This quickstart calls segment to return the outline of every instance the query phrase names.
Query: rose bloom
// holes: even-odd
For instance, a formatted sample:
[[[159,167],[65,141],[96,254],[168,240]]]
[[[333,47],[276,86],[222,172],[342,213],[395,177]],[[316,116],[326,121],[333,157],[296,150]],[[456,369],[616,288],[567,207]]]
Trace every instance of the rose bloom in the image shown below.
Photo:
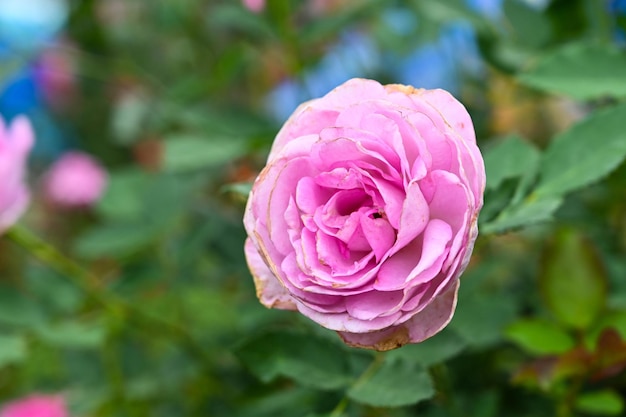
[[[422,341],[440,331],[451,319],[455,308],[460,275],[468,263],[477,234],[477,217],[482,206],[485,178],[483,161],[476,143],[472,122],[465,108],[446,91],[417,89],[401,85],[382,85],[372,80],[352,79],[321,98],[302,104],[280,130],[271,149],[267,164],[255,181],[246,207],[244,222],[248,237],[245,246],[246,259],[254,277],[259,299],[267,307],[296,310],[323,326],[337,331],[348,345],[384,350]]]
[[[32,395],[7,404],[0,410],[0,417],[69,417],[66,407],[65,399],[61,396]]]
[[[0,116],[0,179],[0,234],[14,224],[27,208],[30,200],[30,192],[25,182],[27,159],[34,142],[34,133],[30,123],[26,117],[20,115],[7,127]]]
[[[90,206],[101,198],[105,190],[108,178],[106,170],[91,156],[82,152],[73,151],[65,154],[58,159],[44,176],[44,189],[46,196],[52,203],[69,208]]]

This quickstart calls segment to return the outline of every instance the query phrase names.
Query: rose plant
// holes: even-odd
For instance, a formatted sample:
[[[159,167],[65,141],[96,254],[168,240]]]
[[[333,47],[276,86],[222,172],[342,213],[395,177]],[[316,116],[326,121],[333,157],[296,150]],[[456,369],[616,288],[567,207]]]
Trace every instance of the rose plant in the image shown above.
[[[34,133],[29,121],[25,116],[19,116],[13,120],[11,124],[6,125],[0,117],[0,234],[14,224],[27,208],[30,200],[30,192],[25,182],[27,158],[34,142]]]
[[[352,79],[321,98],[302,104],[282,127],[273,144],[265,167],[255,181],[245,211],[244,222],[248,237],[244,247],[247,261],[254,278],[259,299],[266,307],[297,310],[322,326],[337,331],[347,345],[384,350],[422,341],[438,332],[451,320],[455,308],[460,275],[467,266],[477,234],[477,218],[483,203],[485,171],[470,117],[463,105],[445,91],[417,89],[402,85],[382,85],[372,80]]]

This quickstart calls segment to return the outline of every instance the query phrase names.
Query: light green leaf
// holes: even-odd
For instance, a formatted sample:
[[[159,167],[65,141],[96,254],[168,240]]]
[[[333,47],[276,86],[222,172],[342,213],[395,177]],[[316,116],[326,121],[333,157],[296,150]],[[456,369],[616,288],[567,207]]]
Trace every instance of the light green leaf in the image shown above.
[[[248,341],[237,350],[237,354],[244,364],[258,377],[265,382],[270,381],[280,375],[294,379],[302,385],[322,389],[336,389],[346,386],[350,380],[345,350],[330,341],[308,334],[281,332],[270,332],[256,337]]]
[[[554,241],[545,249],[540,280],[540,289],[548,307],[559,321],[568,326],[583,329],[591,325],[598,315],[606,307],[607,289],[607,280],[603,266],[599,257],[592,246],[579,233],[572,229],[562,229],[556,233]]]
[[[26,341],[22,335],[0,335],[0,368],[10,364],[18,363],[24,360],[27,355],[27,346]]]
[[[386,360],[402,360],[419,364],[426,367],[445,361],[459,354],[467,346],[467,342],[455,332],[449,328],[447,328],[434,336],[420,343],[407,345],[399,349],[392,350],[386,354]]]
[[[571,335],[567,333],[564,329],[550,322],[539,319],[523,319],[513,323],[506,329],[505,334],[507,338],[531,354],[541,355],[560,354],[566,352],[575,346],[575,342]]]
[[[487,189],[495,189],[499,187],[504,180],[529,175],[533,175],[537,167],[540,157],[539,151],[531,144],[523,140],[519,136],[513,135],[503,139],[497,144],[484,152],[484,158],[487,180]]]
[[[621,415],[624,410],[624,400],[620,394],[612,390],[607,389],[605,390],[595,391],[582,394],[577,397],[575,403],[575,408],[579,411],[591,414],[612,416],[617,415]]]
[[[357,381],[348,391],[349,398],[364,404],[380,407],[397,407],[409,405],[432,398],[435,392],[430,376],[419,364],[402,361],[391,361],[382,363],[379,368],[375,368],[371,374],[366,374]]]
[[[70,321],[61,322],[37,327],[35,330],[36,335],[44,341],[53,346],[71,348],[95,348],[101,345],[106,336],[106,330],[102,323],[92,321],[86,322]]]
[[[487,223],[481,225],[480,230],[482,234],[497,233],[519,227],[523,227],[551,220],[554,213],[562,203],[562,198],[546,198],[540,199],[528,199],[516,205],[507,208],[500,213],[497,218]]]
[[[523,74],[519,78],[521,82],[538,89],[554,93],[567,95],[576,99],[585,100],[607,96],[612,97],[626,96],[626,56],[616,46],[591,43],[575,43],[564,46],[542,57],[534,68]]]
[[[217,139],[208,137],[188,136],[176,136],[174,137],[168,137],[164,144],[164,157],[163,166],[164,170],[171,172],[180,172],[211,168],[220,165],[241,155],[246,151],[241,141],[221,138]]]
[[[611,108],[595,112],[585,119],[554,139],[543,155],[540,170],[540,180],[534,195],[538,197],[550,197],[564,194],[595,182],[608,174],[620,164],[626,156],[626,130],[623,125],[626,118],[626,103]]]

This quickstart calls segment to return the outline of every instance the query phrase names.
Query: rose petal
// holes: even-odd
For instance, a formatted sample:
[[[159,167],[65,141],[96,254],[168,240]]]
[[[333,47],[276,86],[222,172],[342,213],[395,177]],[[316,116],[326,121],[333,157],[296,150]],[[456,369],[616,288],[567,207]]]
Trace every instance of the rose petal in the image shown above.
[[[403,314],[399,312],[388,316],[379,317],[369,320],[360,320],[356,319],[346,312],[341,313],[327,314],[321,313],[312,309],[301,302],[296,303],[298,311],[307,317],[321,325],[329,329],[344,332],[357,333],[361,333],[384,329],[394,324]]]
[[[395,249],[396,251],[402,248],[420,234],[426,226],[431,216],[429,207],[423,195],[418,182],[411,182],[406,191],[406,197],[402,205],[402,210],[398,227],[398,234]]]
[[[283,285],[277,279],[264,262],[258,251],[255,247],[251,239],[246,239],[244,249],[248,266],[253,276],[258,297],[262,304],[269,308],[292,310],[296,310],[296,305],[293,299]]]
[[[395,254],[384,262],[379,271],[374,288],[383,291],[390,291],[405,288],[409,282],[413,285],[426,282],[434,277],[438,273],[445,258],[445,249],[452,237],[451,227],[446,223],[437,219],[433,219],[428,223],[421,240],[414,242]],[[434,265],[438,267],[432,269]],[[419,258],[416,257],[419,252]]]
[[[347,298],[345,303],[347,312],[353,317],[360,320],[371,320],[381,316],[398,306],[404,298],[404,291],[392,291],[388,292],[378,291],[370,291],[365,293],[354,295]]]
[[[378,331],[364,333],[340,331],[338,332],[345,343],[351,346],[374,349],[380,351],[385,351],[397,348],[409,343],[419,343],[431,337],[440,331],[449,323],[453,316],[457,301],[458,287],[458,280],[453,286],[435,299],[423,310],[401,325],[391,327]]]

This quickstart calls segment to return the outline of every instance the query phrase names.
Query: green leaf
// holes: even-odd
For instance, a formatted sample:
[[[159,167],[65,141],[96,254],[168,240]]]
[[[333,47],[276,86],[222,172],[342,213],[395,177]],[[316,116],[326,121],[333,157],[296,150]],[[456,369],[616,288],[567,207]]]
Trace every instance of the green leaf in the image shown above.
[[[386,354],[386,360],[402,360],[419,364],[426,367],[445,361],[459,354],[467,346],[467,342],[453,330],[447,328],[434,336],[420,343],[416,344],[405,345],[400,349],[396,349],[391,351]]]
[[[94,227],[83,234],[74,242],[74,252],[79,256],[88,259],[96,259],[102,257],[110,257],[117,258],[131,255],[145,248],[151,244],[158,234],[159,230],[152,225],[148,224],[126,223],[112,224]]]
[[[101,345],[105,339],[106,335],[106,330],[102,323],[93,321],[83,322],[71,320],[37,327],[35,330],[36,335],[44,341],[53,346],[71,348],[95,348]]]
[[[430,376],[419,364],[402,361],[383,362],[378,368],[376,365],[364,374],[348,391],[349,398],[361,403],[378,407],[396,407],[409,405],[432,398],[435,392]]]
[[[554,139],[545,152],[541,162],[539,183],[535,192],[537,197],[550,197],[566,193],[596,182],[616,168],[626,158],[626,129],[624,129],[624,120],[626,120],[626,103],[611,108],[595,112],[585,119]]]
[[[542,355],[560,354],[566,352],[575,346],[575,340],[565,330],[558,326],[545,320],[537,319],[523,319],[513,323],[506,329],[505,334],[507,338],[531,354]]]
[[[150,181],[150,177],[144,172],[134,169],[130,169],[110,173],[108,187],[103,197],[98,203],[96,208],[101,215],[113,220],[133,220],[141,217],[142,209],[142,191]]]
[[[18,363],[26,359],[27,353],[27,346],[25,338],[21,335],[0,335],[0,368],[10,364]]]
[[[31,327],[36,326],[44,322],[45,318],[44,314],[36,300],[30,298],[11,287],[0,284],[0,324],[4,324],[16,327]]]
[[[487,180],[486,189],[495,189],[499,187],[504,180],[529,175],[533,175],[537,167],[540,157],[540,153],[534,146],[515,135],[511,135],[501,140],[494,146],[484,152],[484,158]]]
[[[539,199],[527,199],[516,205],[508,207],[504,210],[493,220],[481,225],[480,229],[482,234],[496,233],[503,232],[510,229],[527,226],[551,220],[554,213],[562,203],[562,199],[557,197],[550,198],[546,197]]]
[[[568,326],[575,328],[587,328],[605,307],[607,295],[607,280],[603,266],[599,257],[590,243],[574,230],[570,229],[562,229],[556,233],[554,241],[545,249],[540,278],[540,289],[548,307],[559,321]]]
[[[178,136],[174,137],[168,137],[164,144],[164,157],[163,166],[164,170],[171,172],[180,172],[211,168],[220,165],[241,155],[246,151],[241,141],[229,139],[218,139],[194,136]]]
[[[521,82],[535,88],[554,93],[567,95],[576,99],[585,100],[607,96],[612,97],[626,96],[626,57],[620,49],[610,44],[582,43],[575,43],[564,46],[542,57],[534,68],[523,74],[519,78]]]
[[[316,388],[333,390],[346,386],[350,380],[346,358],[346,351],[339,346],[327,340],[309,334],[282,332],[275,331],[263,334],[248,341],[236,351],[242,361],[257,377],[266,382],[270,381],[279,376],[285,376],[293,379],[303,385]]]
[[[487,294],[478,293],[465,297],[459,297],[459,302],[454,316],[449,326],[465,340],[469,346],[483,348],[501,342],[503,329],[515,318],[516,312],[516,305],[514,300],[504,294]]]
[[[575,408],[579,411],[591,414],[600,415],[606,415],[610,416],[617,415],[621,415],[624,410],[624,400],[620,394],[612,390],[605,390],[595,391],[582,394],[577,397],[575,403]]]

